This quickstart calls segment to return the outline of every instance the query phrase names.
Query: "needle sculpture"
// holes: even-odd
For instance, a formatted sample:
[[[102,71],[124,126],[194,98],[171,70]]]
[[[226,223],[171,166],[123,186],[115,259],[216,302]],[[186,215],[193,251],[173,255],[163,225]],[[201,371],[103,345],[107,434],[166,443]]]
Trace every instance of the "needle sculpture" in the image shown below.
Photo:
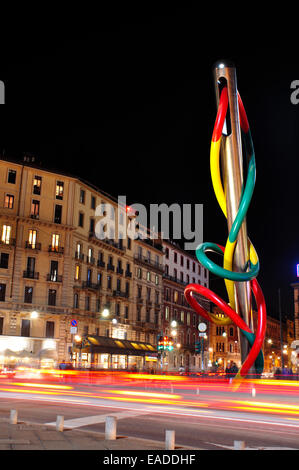
[[[189,284],[185,290],[185,297],[194,310],[205,319],[218,325],[227,325],[233,323],[240,329],[241,366],[235,379],[243,379],[249,374],[260,376],[263,370],[264,364],[262,349],[266,327],[266,308],[263,293],[256,279],[259,271],[259,262],[257,254],[247,235],[246,222],[246,216],[255,186],[256,168],[254,149],[246,113],[241,99],[237,90],[235,69],[234,65],[228,62],[219,62],[214,69],[216,93],[218,108],[211,144],[210,157],[210,168],[213,187],[219,206],[227,219],[229,232],[226,246],[208,242],[200,244],[196,250],[196,255],[199,262],[215,275],[224,278],[229,301],[229,305],[210,289],[197,284]],[[196,293],[205,297],[218,307],[224,314],[223,318],[204,309],[196,299]],[[251,291],[254,296],[257,309],[257,325],[255,334],[253,329]],[[223,256],[223,267],[216,264],[206,255],[210,251]],[[246,156],[247,171],[245,185],[243,181],[243,152]]]

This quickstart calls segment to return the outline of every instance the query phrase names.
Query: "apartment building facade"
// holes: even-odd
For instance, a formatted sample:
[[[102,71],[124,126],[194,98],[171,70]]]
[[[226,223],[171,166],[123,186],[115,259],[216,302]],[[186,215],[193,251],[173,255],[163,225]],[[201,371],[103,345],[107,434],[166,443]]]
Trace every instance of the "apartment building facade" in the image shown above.
[[[120,340],[150,339],[156,347],[156,336],[148,333],[148,327],[136,330],[133,326],[136,315],[134,297],[136,289],[133,285],[135,280],[134,239],[126,238],[126,228],[128,221],[126,207],[120,207],[118,201],[92,185],[76,177],[43,168],[30,163],[0,160],[0,187],[2,202],[0,213],[1,232],[0,281],[0,364],[10,362],[14,364],[27,361],[38,365],[55,364],[62,360],[77,362],[83,360],[87,366],[94,360],[97,367],[124,368],[141,357],[144,364],[146,355],[136,342],[136,355],[126,347],[122,355]],[[74,343],[75,333],[71,323],[76,324],[75,331],[79,337],[90,335],[118,340],[118,347],[113,343],[109,345],[109,352],[99,348],[98,354],[82,353]],[[156,290],[161,289],[161,262],[159,283]],[[156,348],[149,346],[150,352]]]
[[[203,321],[187,302],[184,296],[184,289],[190,283],[196,283],[208,287],[209,283],[209,278],[208,271],[199,263],[195,257],[183,250],[176,244],[170,241],[163,240],[163,262],[165,270],[163,276],[164,280],[163,285],[164,296],[163,309],[161,320],[161,334],[172,337],[174,341],[174,347],[173,351],[164,353],[163,368],[168,371],[177,371],[181,366],[190,371],[197,371],[207,366],[207,360],[206,356],[196,354],[195,345],[199,340],[198,324]],[[196,297],[203,307],[209,310],[209,302],[201,296]]]

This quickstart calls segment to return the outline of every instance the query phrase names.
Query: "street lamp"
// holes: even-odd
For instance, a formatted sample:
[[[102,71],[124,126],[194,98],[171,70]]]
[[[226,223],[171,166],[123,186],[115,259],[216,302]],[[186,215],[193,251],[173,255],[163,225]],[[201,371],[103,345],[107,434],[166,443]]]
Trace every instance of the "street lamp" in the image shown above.
[[[110,312],[108,308],[104,308],[104,309],[101,313],[102,317],[107,318],[110,314]]]
[[[35,319],[39,317],[37,316],[39,316],[37,311],[32,311],[30,317],[32,318],[30,319]]]

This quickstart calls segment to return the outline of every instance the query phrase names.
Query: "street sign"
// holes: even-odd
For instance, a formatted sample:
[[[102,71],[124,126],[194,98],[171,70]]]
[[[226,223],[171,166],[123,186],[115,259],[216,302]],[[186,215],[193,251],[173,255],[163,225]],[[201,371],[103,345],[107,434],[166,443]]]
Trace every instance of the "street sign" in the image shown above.
[[[73,327],[77,327],[77,320],[72,320],[71,323],[72,328]]]
[[[71,326],[70,331],[71,334],[77,334],[77,332],[78,328],[73,326]]]
[[[203,337],[206,336],[206,333],[200,332],[199,335],[199,337]]]
[[[204,332],[206,331],[207,327],[208,326],[204,323],[199,323],[198,327],[199,331]]]

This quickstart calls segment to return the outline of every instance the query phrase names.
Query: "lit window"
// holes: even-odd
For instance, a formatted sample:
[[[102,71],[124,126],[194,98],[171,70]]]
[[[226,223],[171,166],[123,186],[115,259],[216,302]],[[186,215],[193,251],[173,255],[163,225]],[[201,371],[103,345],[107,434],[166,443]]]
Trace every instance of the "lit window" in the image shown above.
[[[76,265],[75,270],[75,280],[79,280],[80,278],[80,266],[78,265]]]
[[[57,181],[56,184],[56,199],[60,199],[61,200],[63,199],[64,189],[64,183],[60,181]]]
[[[40,195],[41,193],[41,186],[42,178],[39,176],[35,176],[33,182],[33,194]]]
[[[29,233],[28,242],[30,246],[34,249],[36,245],[36,242],[37,234],[36,230],[31,230],[30,228]]]
[[[11,226],[5,225],[3,225],[2,231],[2,235],[1,239],[2,243],[8,244],[10,243],[11,231]]]
[[[14,204],[14,196],[9,194],[8,194],[5,195],[4,207],[7,208],[12,209]]]
[[[52,240],[51,247],[52,251],[58,251],[59,246],[59,242],[60,236],[59,234],[52,234]]]

